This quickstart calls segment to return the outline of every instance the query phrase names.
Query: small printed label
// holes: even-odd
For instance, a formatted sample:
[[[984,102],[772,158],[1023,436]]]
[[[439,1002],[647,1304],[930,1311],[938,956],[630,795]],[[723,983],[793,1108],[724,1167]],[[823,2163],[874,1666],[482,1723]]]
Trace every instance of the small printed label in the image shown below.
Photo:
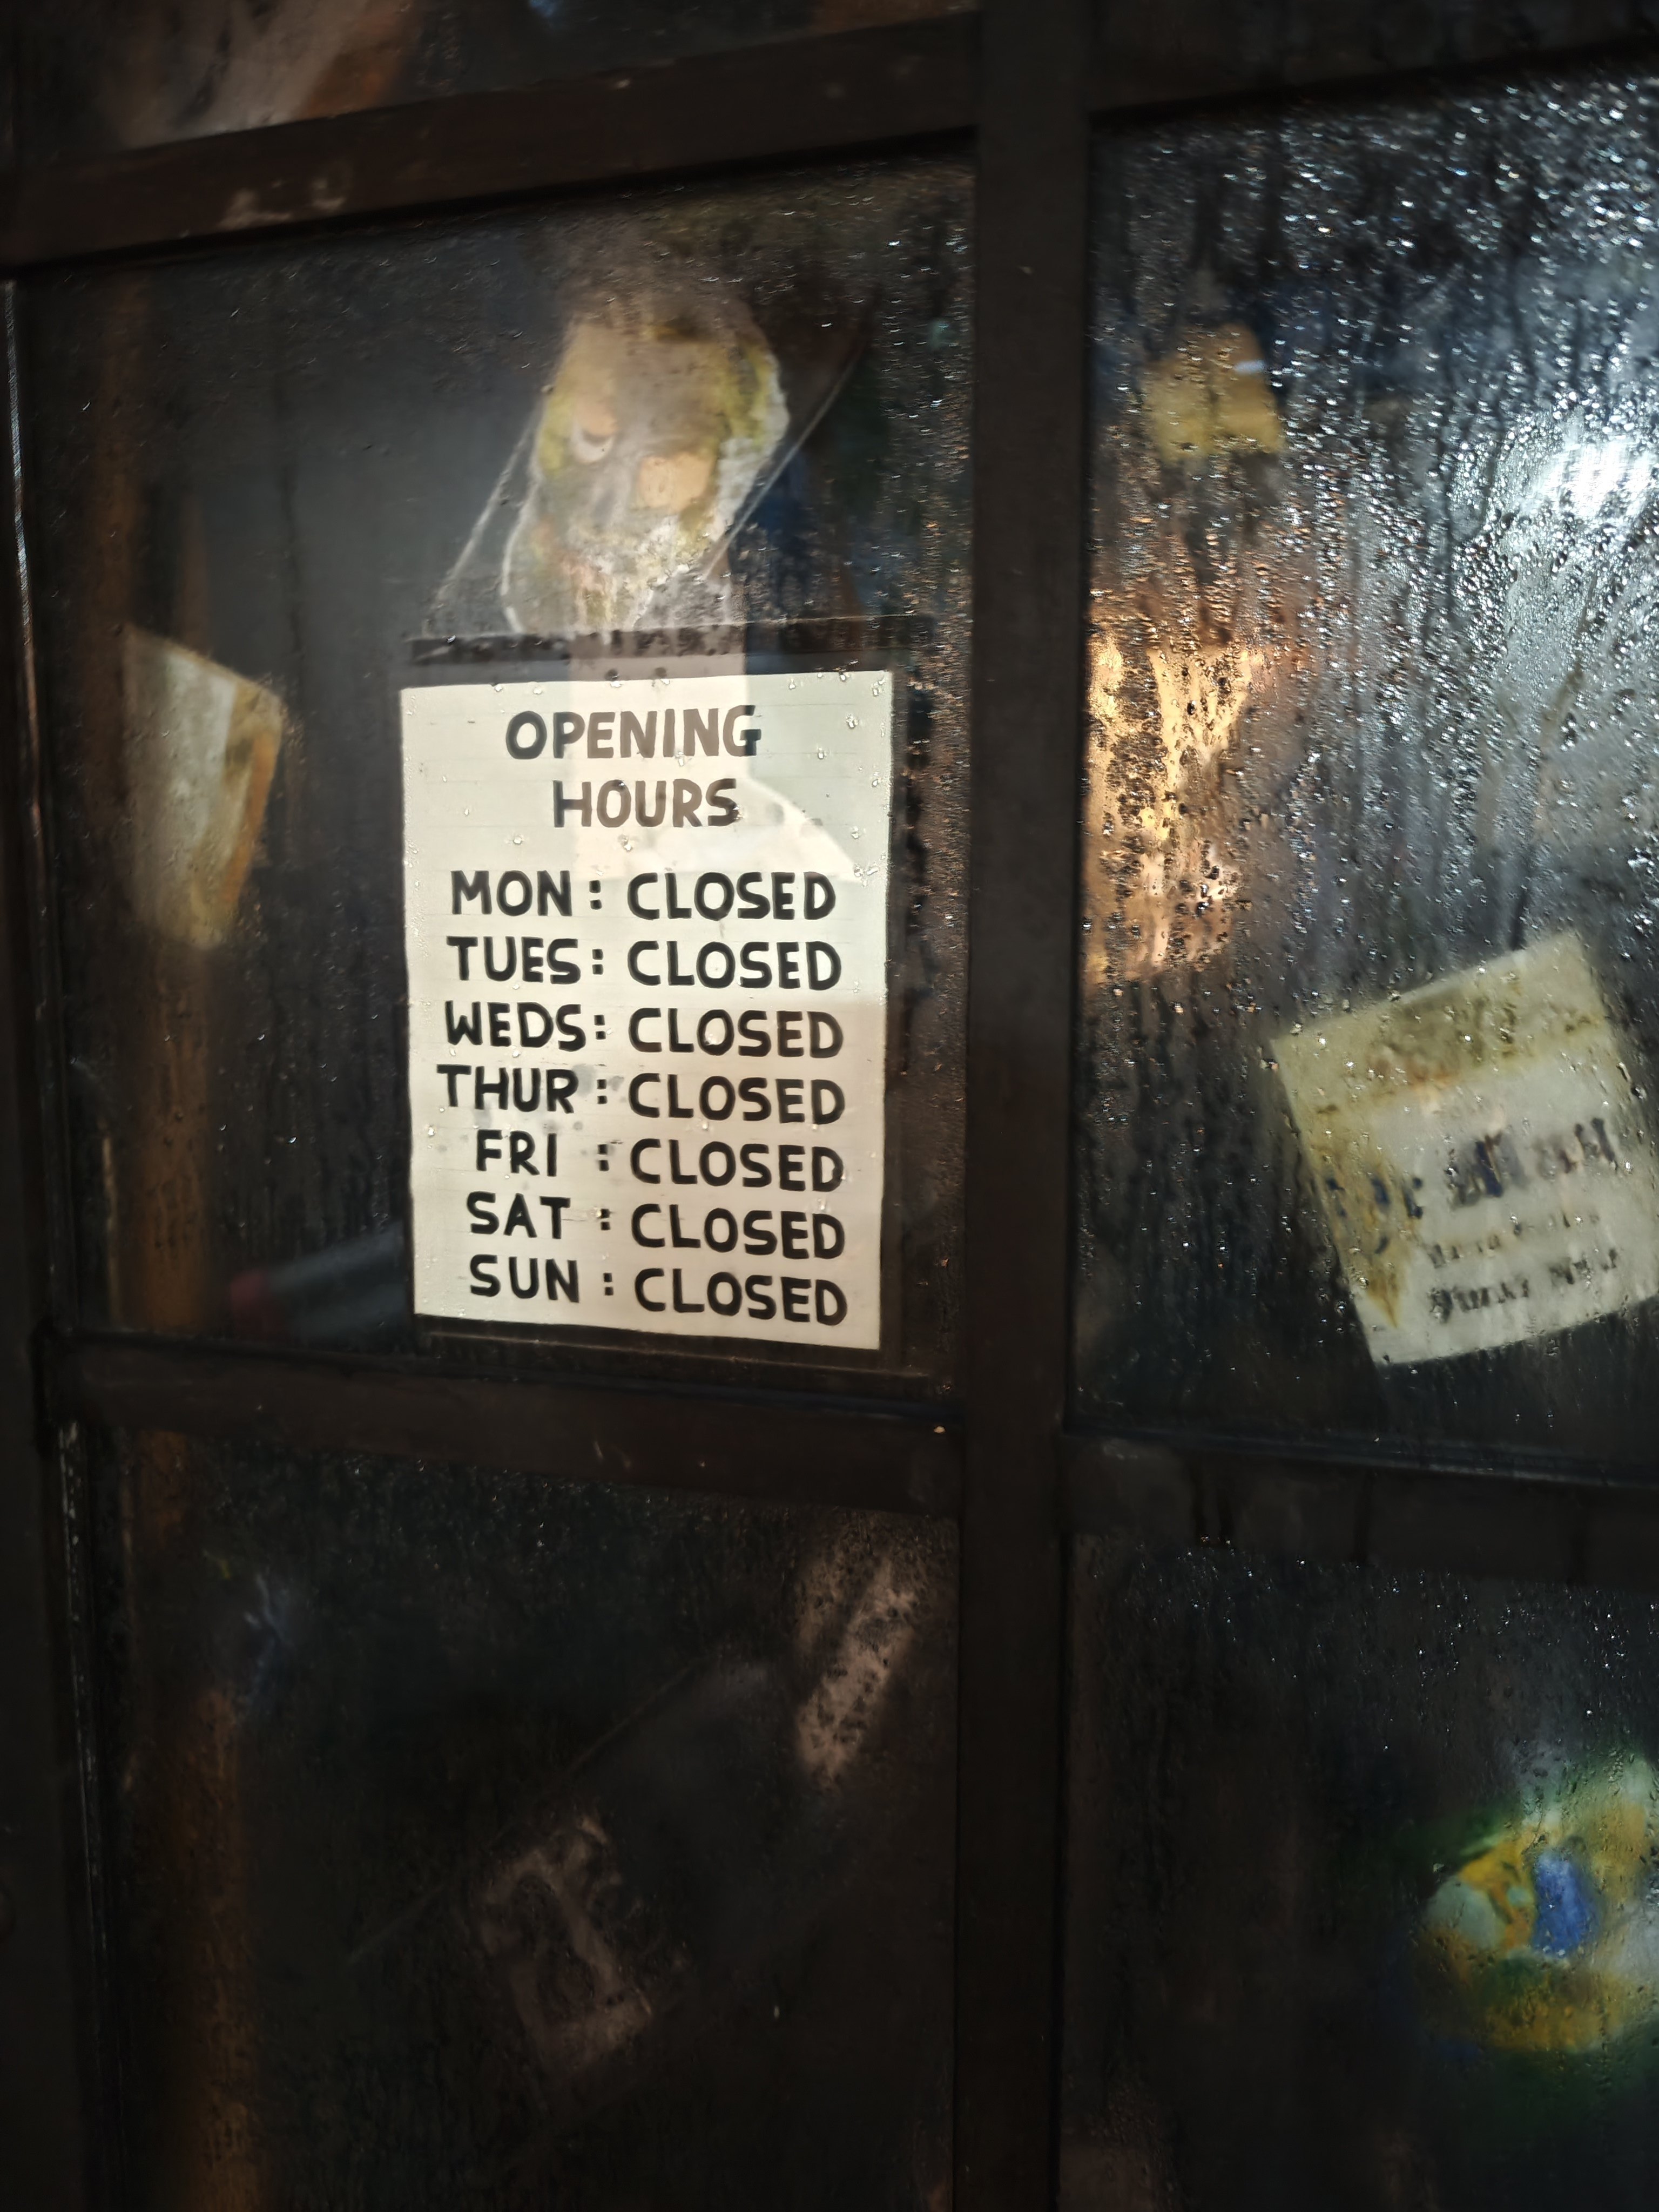
[[[1565,933],[1410,993],[1279,1037],[1274,1047],[1300,1139],[1373,1357],[1380,1364],[1415,1363],[1517,1344],[1627,1309],[1659,1293],[1659,1169],[1631,1075],[1632,1052],[1611,1019],[1580,939]]]
[[[886,969],[893,682],[889,672],[825,672],[422,686],[403,692],[415,1300],[420,1314],[489,1322],[873,1348],[879,1346],[885,1102]]]

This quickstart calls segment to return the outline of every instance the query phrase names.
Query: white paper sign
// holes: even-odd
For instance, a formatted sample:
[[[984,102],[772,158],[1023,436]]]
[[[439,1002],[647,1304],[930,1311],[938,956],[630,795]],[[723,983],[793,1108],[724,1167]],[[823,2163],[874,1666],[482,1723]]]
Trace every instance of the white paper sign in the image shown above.
[[[1632,1052],[1609,1017],[1581,941],[1565,933],[1396,998],[1279,1038],[1275,1048],[1303,1146],[1374,1358],[1380,1364],[1417,1362],[1516,1344],[1626,1309],[1659,1293],[1659,1167],[1631,1079]]]
[[[491,1322],[876,1348],[880,1342],[892,678],[885,671],[412,687],[403,693],[414,1297],[419,1314]]]

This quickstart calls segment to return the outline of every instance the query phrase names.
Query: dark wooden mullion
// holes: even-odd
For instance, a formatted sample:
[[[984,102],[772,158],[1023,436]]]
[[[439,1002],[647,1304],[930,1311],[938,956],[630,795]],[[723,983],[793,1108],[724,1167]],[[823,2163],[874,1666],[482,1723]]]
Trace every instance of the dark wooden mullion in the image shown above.
[[[1358,50],[1371,26],[1364,10],[1332,11],[1328,21],[1339,35],[1314,40],[1305,52],[1266,62],[1238,38],[1234,9],[1212,3],[1198,22],[1188,17],[1176,39],[1169,35],[1167,15],[1142,11],[1129,28],[1103,34],[1091,73],[1090,106],[1097,116],[1121,119],[1127,113],[1176,118],[1184,110],[1279,96],[1354,100],[1368,94],[1431,98],[1454,83],[1494,74],[1507,81],[1520,69],[1652,66],[1659,58],[1659,40],[1650,28],[1613,38],[1574,29],[1571,9],[1556,35],[1535,34],[1522,43],[1499,32],[1455,44],[1445,36],[1433,10],[1421,11],[1410,28],[1423,35],[1401,37],[1392,52]],[[1340,32],[1358,32],[1358,40],[1343,53]]]
[[[614,1385],[543,1377],[510,1379],[385,1360],[240,1351],[181,1340],[115,1335],[81,1337],[52,1350],[45,1384],[58,1421],[92,1420],[112,1428],[168,1431],[318,1450],[364,1452],[459,1464],[485,1463],[552,1477],[945,1517],[957,1513],[960,1486],[961,1432],[935,1409],[820,1401],[809,1395],[686,1389],[629,1381]]]
[[[76,1644],[78,1559],[62,1514],[56,1455],[37,1423],[32,1346],[48,1304],[41,1048],[52,1029],[37,993],[33,946],[34,790],[27,573],[23,548],[15,287],[4,286],[10,550],[0,588],[0,689],[10,737],[0,751],[0,2128],[7,2201],[68,2209],[82,2203],[100,2154],[82,2128],[83,2081],[99,2075],[98,2024],[76,2002],[76,1987],[91,1980],[97,1917],[85,1907],[96,1883],[82,1816],[93,1773],[77,1742],[85,1683],[62,1658]]]
[[[1322,1452],[1316,1447],[1189,1436],[1175,1440],[1081,1435],[1068,1438],[1063,1518],[1069,1531],[1123,1534],[1147,1543],[1227,1547],[1261,1556],[1367,1565],[1388,1571],[1448,1571],[1462,1575],[1659,1590],[1659,1489],[1648,1469],[1618,1476],[1565,1466],[1474,1465],[1473,1456],[1434,1450],[1413,1459]]]
[[[185,141],[94,161],[25,169],[10,179],[0,230],[0,266],[17,270],[67,259],[398,213],[733,167],[740,164],[862,151],[972,128],[976,107],[978,21],[966,13],[912,24],[798,38],[527,88],[451,97]]]
[[[1063,1598],[1057,1491],[1066,1373],[1069,1116],[1083,623],[1087,181],[1087,0],[985,0],[977,219],[974,560],[975,563],[965,1364],[968,1379],[960,1629],[956,2199],[957,2212],[1036,2212],[1052,2203],[1057,1881]]]
[[[868,150],[974,128],[979,110],[979,16],[963,14],[854,32],[809,35],[525,88],[432,100],[143,149],[95,161],[35,167],[11,173],[0,194],[0,267],[9,270],[156,246],[717,169],[744,163]],[[1506,53],[1502,40],[1434,57],[1431,73],[1415,59],[1335,67],[1320,53],[1267,70],[1243,53],[1223,10],[1215,39],[1108,36],[1088,68],[1091,106],[1100,114],[1181,107],[1255,94],[1398,88],[1519,61],[1622,65],[1651,60],[1659,48],[1650,33],[1592,43],[1568,35]]]

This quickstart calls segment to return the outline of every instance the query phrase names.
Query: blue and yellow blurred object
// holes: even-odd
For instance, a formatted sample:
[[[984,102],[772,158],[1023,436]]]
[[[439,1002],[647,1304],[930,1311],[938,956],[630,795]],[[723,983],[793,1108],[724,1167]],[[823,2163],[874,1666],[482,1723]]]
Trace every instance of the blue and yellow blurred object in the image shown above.
[[[1415,1966],[1426,2020],[1435,2033],[1492,2052],[1579,2054],[1598,2051],[1654,2021],[1659,2012],[1659,1779],[1644,1759],[1633,1755],[1564,1777],[1555,1792],[1492,1824],[1471,1855],[1437,1886],[1424,1911],[1415,1942]]]

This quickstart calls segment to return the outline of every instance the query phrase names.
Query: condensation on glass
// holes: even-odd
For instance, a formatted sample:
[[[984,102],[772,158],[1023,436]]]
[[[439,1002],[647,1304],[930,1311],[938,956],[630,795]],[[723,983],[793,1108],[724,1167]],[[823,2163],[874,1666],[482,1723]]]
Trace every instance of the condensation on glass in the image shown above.
[[[74,158],[461,93],[507,88],[806,33],[848,30],[953,12],[971,0],[64,0],[64,4],[27,12],[20,33],[15,130],[26,161]]]
[[[1650,1085],[1659,1046],[1659,726],[1656,726],[1659,184],[1651,149],[1659,97],[1650,79],[1592,76],[1448,100],[1113,136],[1098,147],[1093,345],[1095,509],[1084,850],[1077,1373],[1082,1406],[1108,1421],[1426,1437],[1614,1458],[1650,1454],[1649,1378],[1659,1346],[1659,1126]]]
[[[460,668],[475,681],[514,675],[516,633],[641,626],[659,641],[746,639],[829,662],[885,639],[900,695],[895,757],[888,1161],[891,1370],[945,1374],[958,1212],[963,909],[968,189],[959,165],[902,163],[291,246],[256,245],[194,261],[42,279],[24,301],[42,705],[67,1027],[80,1313],[123,1327],[391,1346],[412,1342],[404,1230],[408,1182],[398,696],[454,635],[485,632],[506,665]],[[577,460],[550,478],[542,416],[619,359],[629,420],[569,427]],[[637,454],[647,513],[605,459],[607,441]],[[758,429],[738,406],[751,384],[765,396]]]
[[[544,2206],[932,2206],[949,2190],[955,1534],[945,1527],[866,1515],[749,1506],[414,1464],[264,1454],[146,1435],[100,1447],[92,1467],[110,1909],[126,2154],[137,2203],[176,2212],[212,2205]]]
[[[1659,2143],[1659,1608],[1650,1598],[1170,1553],[1087,1537],[1073,1555],[1060,2206],[1064,2212],[1249,2212],[1309,2203],[1376,2212],[1490,2212],[1525,2201],[1635,2208],[1648,2202]]]

